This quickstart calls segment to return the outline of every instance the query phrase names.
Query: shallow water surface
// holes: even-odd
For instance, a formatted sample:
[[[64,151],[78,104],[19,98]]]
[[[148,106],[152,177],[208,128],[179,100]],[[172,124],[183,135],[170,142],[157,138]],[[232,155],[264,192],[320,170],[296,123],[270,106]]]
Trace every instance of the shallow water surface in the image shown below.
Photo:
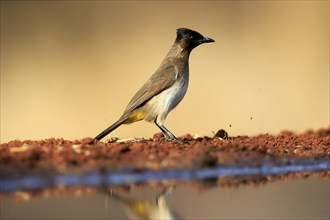
[[[312,177],[298,180],[277,181],[258,186],[248,185],[237,187],[208,187],[204,189],[198,189],[182,185],[165,189],[134,188],[129,192],[107,190],[90,194],[53,196],[46,198],[32,199],[25,202],[18,202],[13,195],[1,199],[1,219],[123,219],[329,219],[329,180],[320,179]]]

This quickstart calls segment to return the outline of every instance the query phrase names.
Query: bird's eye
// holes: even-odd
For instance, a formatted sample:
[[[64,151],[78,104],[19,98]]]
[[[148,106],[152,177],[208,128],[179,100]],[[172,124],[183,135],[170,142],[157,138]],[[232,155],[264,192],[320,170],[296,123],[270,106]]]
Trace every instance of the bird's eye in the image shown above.
[[[190,39],[193,40],[194,38],[194,36],[190,36]]]

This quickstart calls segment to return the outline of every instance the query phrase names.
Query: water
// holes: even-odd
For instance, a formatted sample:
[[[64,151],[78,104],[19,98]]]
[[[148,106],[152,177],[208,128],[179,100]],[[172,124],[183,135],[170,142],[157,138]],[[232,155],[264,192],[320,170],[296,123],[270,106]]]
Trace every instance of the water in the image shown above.
[[[147,219],[146,216],[158,216],[158,219],[329,219],[329,180],[314,178],[281,181],[270,183],[260,186],[242,186],[238,188],[228,187],[217,187],[199,190],[193,187],[186,187],[180,186],[163,190],[146,188],[132,190],[130,193],[124,193],[108,192],[109,193],[102,192],[77,196],[70,195],[54,196],[47,198],[33,199],[26,202],[17,202],[13,196],[1,199],[1,219],[53,219],[138,219],[131,217],[137,216],[142,213],[137,210],[145,210],[143,213],[145,217],[139,219]]]
[[[189,170],[181,170],[114,172],[103,173],[93,172],[78,174],[64,174],[51,176],[29,175],[14,179],[6,178],[1,178],[0,187],[2,195],[0,219],[43,219],[47,220],[62,219],[330,219],[329,203],[330,191],[329,178],[306,177],[320,171],[329,176],[330,160],[296,159],[285,159],[275,161],[265,160],[257,166],[248,167],[238,165]],[[83,189],[91,189],[91,193],[84,193]],[[57,194],[50,193],[54,188]],[[64,189],[76,189],[70,191]],[[38,194],[42,196],[32,197]]]

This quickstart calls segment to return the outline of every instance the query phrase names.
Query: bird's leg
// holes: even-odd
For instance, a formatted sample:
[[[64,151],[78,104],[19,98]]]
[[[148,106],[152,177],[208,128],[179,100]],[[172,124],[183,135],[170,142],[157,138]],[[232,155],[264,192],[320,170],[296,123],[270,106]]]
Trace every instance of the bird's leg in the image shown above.
[[[158,126],[165,136],[165,141],[170,141],[174,140],[182,143],[186,143],[186,142],[178,138],[167,129],[163,124],[159,124],[157,123],[157,119],[154,121],[157,126]]]

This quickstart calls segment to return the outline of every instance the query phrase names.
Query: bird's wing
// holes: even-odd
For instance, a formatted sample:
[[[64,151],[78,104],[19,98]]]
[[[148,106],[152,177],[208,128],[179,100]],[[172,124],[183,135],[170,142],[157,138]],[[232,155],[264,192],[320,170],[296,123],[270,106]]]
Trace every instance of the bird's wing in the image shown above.
[[[138,91],[133,97],[127,106],[123,114],[123,116],[129,113],[145,104],[148,100],[162,92],[164,90],[168,88],[174,83],[178,73],[178,68],[175,66],[171,65],[163,69],[158,69],[149,79]]]

